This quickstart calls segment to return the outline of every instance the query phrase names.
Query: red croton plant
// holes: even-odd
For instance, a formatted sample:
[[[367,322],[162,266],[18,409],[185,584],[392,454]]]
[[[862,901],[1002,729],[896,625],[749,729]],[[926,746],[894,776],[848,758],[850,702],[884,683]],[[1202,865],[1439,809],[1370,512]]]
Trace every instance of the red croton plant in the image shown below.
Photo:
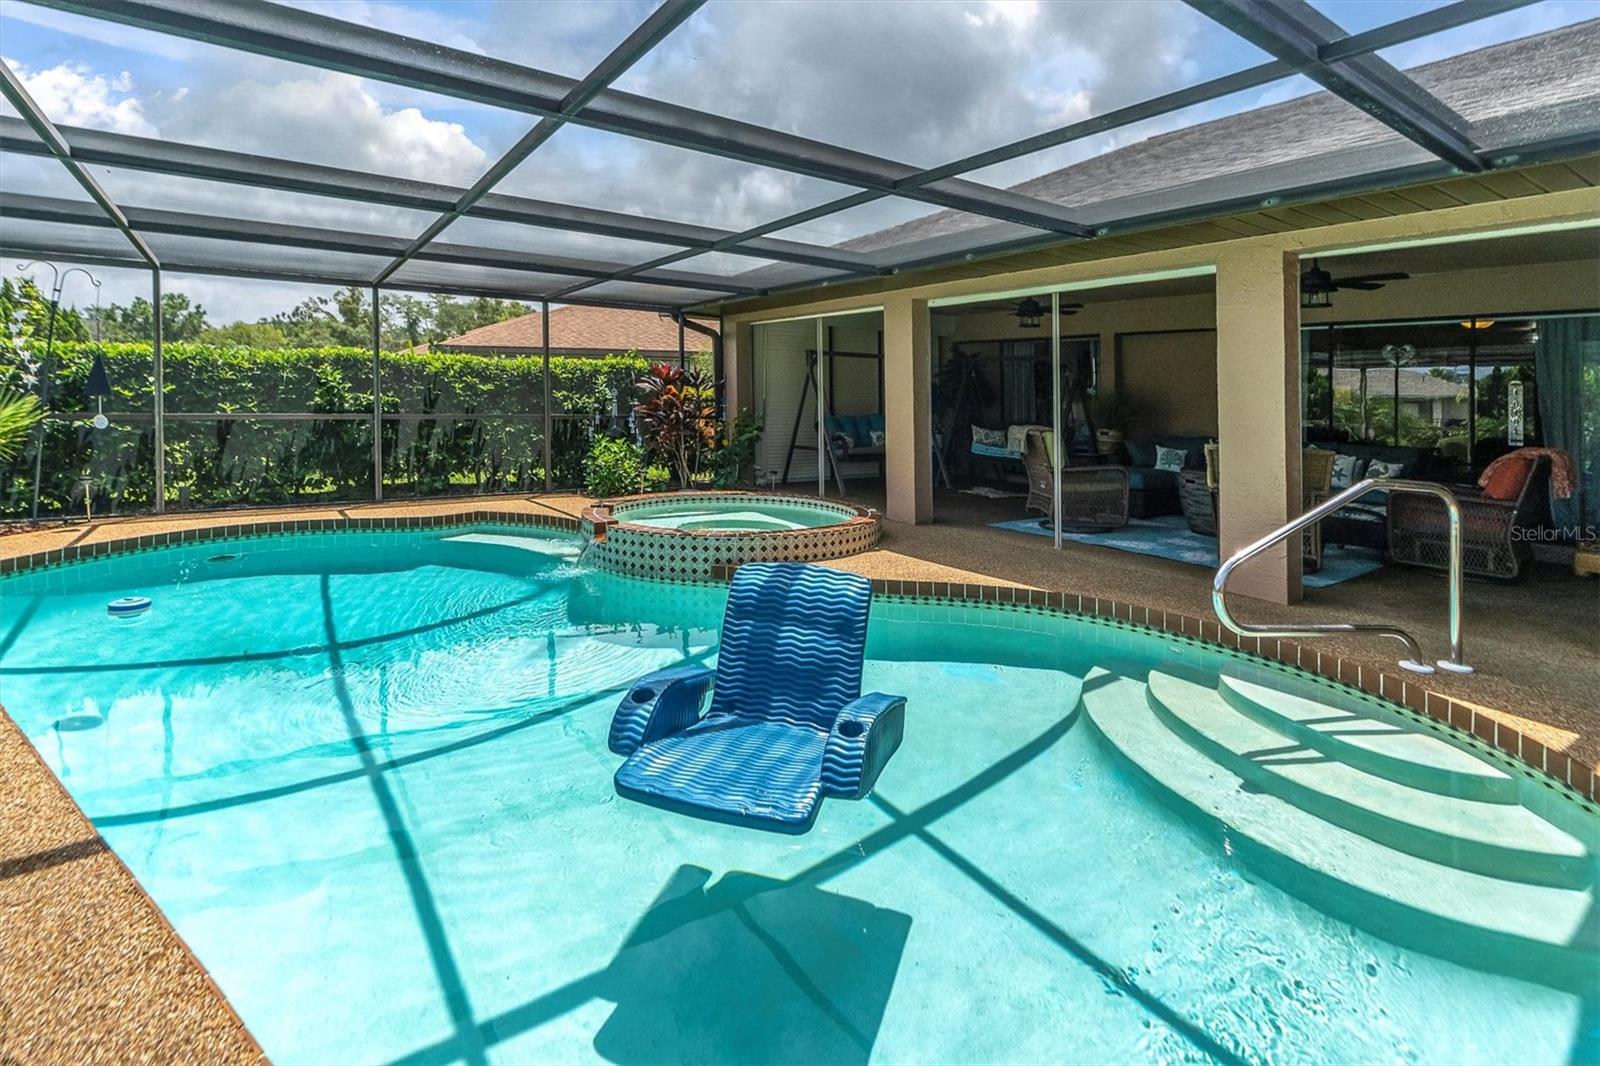
[[[714,391],[708,378],[699,371],[663,364],[654,365],[638,383],[640,398],[633,408],[636,424],[648,448],[671,464],[682,487],[688,488],[698,467],[701,455],[715,447],[717,440],[717,426]]]

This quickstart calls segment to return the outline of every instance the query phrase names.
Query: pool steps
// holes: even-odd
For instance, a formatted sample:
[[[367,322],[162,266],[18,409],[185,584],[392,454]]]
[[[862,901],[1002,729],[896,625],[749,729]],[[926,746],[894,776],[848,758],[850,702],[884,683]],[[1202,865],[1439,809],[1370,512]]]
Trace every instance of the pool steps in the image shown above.
[[[1309,747],[1368,772],[1420,789],[1445,795],[1508,804],[1518,803],[1519,790],[1516,779],[1509,773],[1429,733],[1263,686],[1249,681],[1223,676],[1219,681],[1217,693],[1235,709]]]
[[[1582,887],[1590,881],[1589,857],[1580,841],[1520,805],[1440,794],[1341,761],[1338,755],[1302,745],[1296,736],[1278,731],[1239,711],[1217,691],[1159,672],[1150,673],[1146,688],[1151,708],[1173,730],[1249,784],[1329,821],[1391,847],[1425,859],[1491,876],[1566,887]],[[1411,734],[1423,744],[1449,749],[1446,742],[1429,734]]]
[[[1208,832],[1221,831],[1225,848],[1289,892],[1376,935],[1472,966],[1571,989],[1592,988],[1600,968],[1600,921],[1594,920],[1595,822],[1562,827],[1542,818],[1456,756],[1477,757],[1419,729],[1412,740],[1388,742],[1374,758],[1372,744],[1352,745],[1355,735],[1392,736],[1395,723],[1236,681],[1213,689],[1153,670],[1147,682],[1096,668],[1085,679],[1081,704],[1097,733],[1182,814]],[[1455,779],[1469,794],[1453,795],[1437,787]],[[1335,740],[1316,725],[1343,723]],[[1315,745],[1301,741],[1307,731],[1319,732]],[[1357,735],[1358,718],[1373,729]],[[1342,760],[1357,749],[1356,763]],[[1417,788],[1418,777],[1435,788]]]

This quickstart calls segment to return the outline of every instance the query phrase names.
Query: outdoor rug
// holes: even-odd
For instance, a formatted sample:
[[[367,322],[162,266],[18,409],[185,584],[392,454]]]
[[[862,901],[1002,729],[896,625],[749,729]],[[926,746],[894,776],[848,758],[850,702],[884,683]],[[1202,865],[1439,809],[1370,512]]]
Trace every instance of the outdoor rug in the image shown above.
[[[1158,557],[1215,570],[1220,564],[1217,538],[1190,532],[1182,515],[1169,515],[1148,519],[1132,518],[1123,529],[1102,533],[1063,532],[1063,539],[1138,554]],[[1306,572],[1302,580],[1306,587],[1327,587],[1380,569],[1384,565],[1381,556],[1368,550],[1325,545],[1322,567],[1316,573]],[[992,523],[993,528],[1049,537],[1053,532],[1036,518]]]

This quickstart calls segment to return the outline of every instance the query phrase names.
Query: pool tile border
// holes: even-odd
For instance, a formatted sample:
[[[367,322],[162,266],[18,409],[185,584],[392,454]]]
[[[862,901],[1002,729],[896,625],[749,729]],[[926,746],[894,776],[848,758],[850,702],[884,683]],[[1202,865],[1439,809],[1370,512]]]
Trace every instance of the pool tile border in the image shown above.
[[[985,603],[1020,610],[1089,618],[1182,638],[1304,671],[1410,713],[1433,728],[1450,731],[1476,748],[1508,758],[1537,773],[1547,787],[1563,792],[1594,814],[1600,799],[1600,771],[1553,749],[1509,724],[1404,676],[1395,675],[1291,640],[1240,636],[1220,626],[1216,621],[1105,598],[1011,586],[873,578],[871,582],[874,595],[939,604]],[[719,567],[714,575],[718,581],[730,581],[734,567]]]
[[[350,530],[371,531],[400,531],[484,524],[515,525],[553,529],[575,533],[579,531],[578,519],[552,514],[478,509],[447,514],[380,516],[344,516],[288,520],[270,520],[188,528],[75,545],[22,556],[0,557],[0,576],[22,573],[63,564],[199,542],[263,536],[324,533]]]

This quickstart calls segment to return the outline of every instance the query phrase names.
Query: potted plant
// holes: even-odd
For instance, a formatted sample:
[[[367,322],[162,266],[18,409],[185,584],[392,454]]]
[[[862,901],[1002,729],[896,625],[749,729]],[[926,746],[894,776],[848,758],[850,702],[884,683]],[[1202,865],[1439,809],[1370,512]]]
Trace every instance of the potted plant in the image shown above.
[[[1096,430],[1098,452],[1103,455],[1114,455],[1124,442],[1126,428],[1135,413],[1134,406],[1111,392],[1100,392],[1091,399],[1089,415]]]

